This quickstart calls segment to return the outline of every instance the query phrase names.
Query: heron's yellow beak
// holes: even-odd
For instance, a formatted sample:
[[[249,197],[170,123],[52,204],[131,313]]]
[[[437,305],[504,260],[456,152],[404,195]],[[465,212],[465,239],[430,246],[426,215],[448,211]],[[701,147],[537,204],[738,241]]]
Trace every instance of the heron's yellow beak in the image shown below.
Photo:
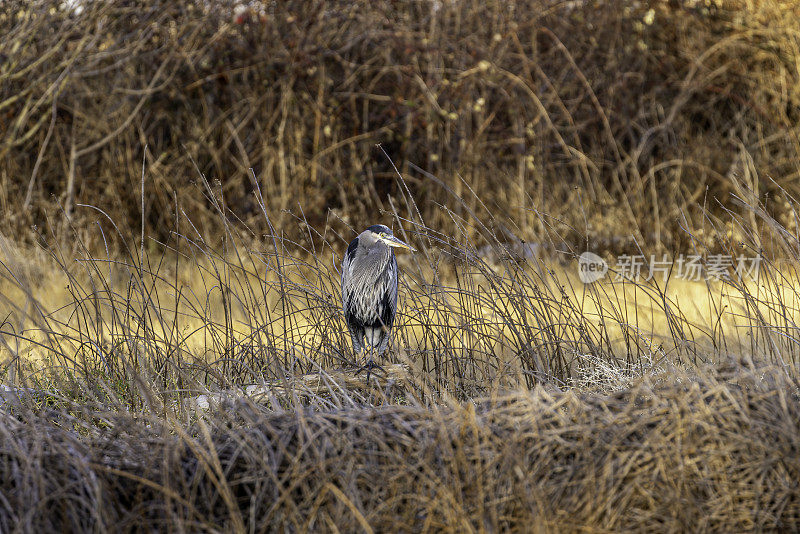
[[[382,239],[388,246],[396,248],[402,248],[410,250],[412,252],[416,252],[416,249],[415,249],[406,243],[393,236],[386,236]]]

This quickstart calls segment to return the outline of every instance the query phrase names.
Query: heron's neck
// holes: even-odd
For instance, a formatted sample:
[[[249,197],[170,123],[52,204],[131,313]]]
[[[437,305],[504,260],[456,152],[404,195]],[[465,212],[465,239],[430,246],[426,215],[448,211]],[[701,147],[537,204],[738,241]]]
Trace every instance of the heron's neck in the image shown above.
[[[382,244],[373,247],[365,253],[363,260],[359,262],[356,268],[356,276],[360,278],[369,278],[367,277],[377,278],[383,274],[391,258],[392,252],[388,246]]]

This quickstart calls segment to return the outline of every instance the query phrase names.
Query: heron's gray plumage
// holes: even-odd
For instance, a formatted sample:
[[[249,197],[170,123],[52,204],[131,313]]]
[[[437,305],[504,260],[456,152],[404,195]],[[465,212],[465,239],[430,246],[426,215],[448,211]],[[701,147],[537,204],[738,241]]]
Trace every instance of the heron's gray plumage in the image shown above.
[[[363,232],[351,242],[345,254],[342,266],[342,293],[343,311],[352,340],[354,351],[358,353],[365,349],[381,354],[388,347],[389,333],[395,318],[397,307],[397,262],[392,250],[392,246],[410,247],[396,238],[388,227],[381,225],[373,225]]]

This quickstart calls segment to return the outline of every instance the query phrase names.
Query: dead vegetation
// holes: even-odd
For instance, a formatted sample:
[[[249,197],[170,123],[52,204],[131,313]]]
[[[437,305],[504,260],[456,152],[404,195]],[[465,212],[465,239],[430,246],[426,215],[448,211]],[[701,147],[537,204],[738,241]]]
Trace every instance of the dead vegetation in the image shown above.
[[[453,236],[454,224],[446,210],[457,197],[456,217],[487,209],[507,213],[506,227],[492,229],[503,240],[541,241],[550,226],[575,243],[587,235],[597,248],[607,248],[620,236],[633,235],[641,247],[671,251],[687,243],[681,227],[702,227],[705,215],[699,204],[720,216],[748,191],[777,199],[768,208],[788,218],[786,194],[797,197],[798,149],[798,7],[794,2],[721,0],[565,2],[534,0],[507,2],[435,1],[290,1],[263,3],[241,12],[228,2],[129,0],[85,3],[79,15],[56,0],[2,2],[0,13],[0,200],[4,229],[52,231],[45,218],[56,205],[80,221],[93,222],[98,214],[77,204],[98,206],[122,226],[138,229],[143,208],[146,234],[166,238],[176,203],[207,236],[219,234],[217,203],[256,227],[258,235],[268,232],[252,194],[253,171],[276,227],[299,239],[303,237],[284,210],[307,219],[316,229],[331,224],[337,232],[371,223],[402,190],[389,161],[374,145],[381,143],[399,167],[414,198],[426,198],[421,215],[431,227]],[[702,238],[709,244],[738,230],[726,228]],[[147,168],[143,207],[138,184],[143,165]],[[209,192],[198,179],[198,170],[213,186]]]
[[[275,237],[275,250],[249,249],[231,221],[224,255],[190,236],[176,235],[171,249],[141,256],[134,245],[127,261],[85,256],[74,263],[49,250],[69,288],[66,306],[46,306],[39,295],[52,296],[13,274],[14,261],[4,261],[3,287],[14,286],[22,298],[3,302],[7,319],[1,329],[7,383],[0,427],[0,527],[4,531],[185,529],[199,531],[478,531],[680,530],[751,531],[795,529],[800,514],[797,451],[800,405],[797,378],[798,275],[767,261],[758,285],[730,282],[696,288],[689,301],[707,300],[712,321],[703,324],[677,296],[652,284],[607,281],[589,286],[567,285],[546,260],[485,262],[468,241],[450,255],[461,259],[447,267],[426,243],[431,230],[417,224],[419,254],[403,265],[401,313],[390,359],[410,366],[403,386],[365,387],[340,370],[352,364],[335,288],[337,277],[326,258],[334,255],[318,234],[311,242],[323,243],[312,257]],[[786,235],[776,221],[762,220],[757,235],[779,239]],[[200,395],[212,400],[206,411],[196,411]],[[298,375],[314,371],[313,384]]]
[[[81,418],[5,414],[0,429],[0,527],[4,531],[128,531],[182,528],[197,532],[246,531],[384,532],[563,531],[737,531],[794,530],[800,520],[799,457],[800,401],[797,382],[778,370],[738,371],[734,375],[676,376],[657,387],[644,383],[607,395],[537,390],[435,409],[415,404],[330,410],[308,409],[277,411],[242,401],[186,427],[173,421],[81,409]],[[89,417],[102,421],[102,426],[86,426]]]
[[[778,0],[649,2],[293,1],[251,4],[244,11],[229,2],[116,1],[83,3],[82,11],[54,1],[0,3],[0,400],[0,531],[583,531],[753,531],[798,529],[800,287],[797,212],[800,187],[798,7]],[[401,258],[400,314],[388,364],[402,371],[403,388],[390,381],[369,388],[347,373],[354,365],[340,311],[337,264],[352,228],[387,221],[420,251]],[[588,286],[576,281],[573,260],[583,251],[636,253],[745,254],[762,260],[759,278],[695,283],[606,279]],[[210,402],[203,414],[195,410],[198,397]]]

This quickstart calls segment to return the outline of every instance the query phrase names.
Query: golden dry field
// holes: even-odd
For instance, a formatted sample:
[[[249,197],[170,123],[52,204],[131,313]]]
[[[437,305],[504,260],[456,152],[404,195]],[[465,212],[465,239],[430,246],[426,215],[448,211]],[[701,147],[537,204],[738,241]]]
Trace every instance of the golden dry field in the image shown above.
[[[800,224],[800,6],[780,0],[418,1],[14,0],[0,3],[0,520],[0,532],[693,532],[800,531]],[[341,308],[340,266],[347,244],[366,226],[384,223],[417,251],[399,253],[399,309],[382,377],[357,372],[364,357],[354,355]]]

